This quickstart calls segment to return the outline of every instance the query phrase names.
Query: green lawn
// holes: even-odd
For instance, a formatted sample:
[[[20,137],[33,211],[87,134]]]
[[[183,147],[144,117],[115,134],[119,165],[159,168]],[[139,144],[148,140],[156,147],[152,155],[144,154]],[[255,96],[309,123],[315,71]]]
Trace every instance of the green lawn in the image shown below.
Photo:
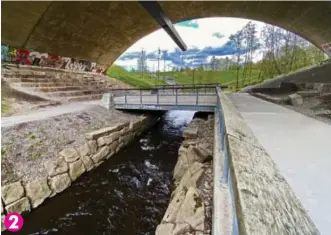
[[[167,76],[171,77],[179,84],[198,84],[202,84],[219,83],[223,85],[227,85],[229,87],[226,91],[236,91],[236,86],[237,70],[208,71],[199,70],[194,72],[194,81],[193,78],[193,71],[175,72],[160,72],[160,76]],[[119,66],[114,65],[107,70],[107,75],[122,81],[128,84],[133,86],[142,88],[149,87],[166,84],[166,82],[152,78],[148,75],[146,73],[142,79],[140,72],[129,72]],[[245,80],[242,79],[243,75],[243,70],[240,68],[239,73],[238,90],[239,90],[246,86],[251,85],[258,84],[264,81],[258,80],[259,73],[259,69],[253,67],[250,79],[249,76],[248,70],[247,72]]]
[[[111,77],[119,80],[135,87],[143,88],[166,84],[166,82],[152,78],[146,73],[142,78],[141,73],[137,72],[128,72],[123,68],[117,65],[113,65],[106,71],[107,75]],[[230,86],[229,91],[231,91],[235,88],[236,82],[237,70],[224,70],[222,71],[194,71],[194,84],[202,84],[219,83]],[[193,84],[193,71],[188,71],[186,72],[161,72],[159,76],[169,76],[175,79],[178,84]],[[244,87],[245,86],[258,83],[258,81],[253,78],[258,76],[258,70],[252,70],[252,79],[246,78]],[[239,88],[243,88],[243,81],[241,78],[239,81]],[[242,70],[239,70],[239,77],[242,77]]]
[[[224,70],[220,71],[194,71],[194,84],[220,83],[224,85],[228,85],[232,88],[229,89],[233,91],[233,87],[231,87],[236,85],[237,70]],[[169,76],[175,79],[177,83],[184,84],[193,84],[193,71],[184,72],[165,72],[160,74],[163,76]],[[246,86],[250,84],[256,84],[259,71],[252,69],[252,75],[251,79],[247,78],[245,80],[245,84],[243,84],[243,80],[239,78],[239,88]],[[239,77],[242,78],[242,70],[239,70]]]
[[[142,78],[140,73],[129,72],[127,71],[123,68],[119,66],[115,65],[114,65],[107,69],[106,74],[111,77],[119,80],[132,86],[140,88],[144,88],[151,87],[157,85],[162,85],[167,84],[163,81],[155,79],[146,74],[145,73],[143,77]]]

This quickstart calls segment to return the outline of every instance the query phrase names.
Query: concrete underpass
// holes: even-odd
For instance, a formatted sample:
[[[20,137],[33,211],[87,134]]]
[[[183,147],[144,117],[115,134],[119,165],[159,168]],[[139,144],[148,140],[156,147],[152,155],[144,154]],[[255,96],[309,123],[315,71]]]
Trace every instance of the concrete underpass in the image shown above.
[[[218,215],[209,213],[211,223],[230,227],[223,233],[212,229],[194,228],[194,234],[257,234],[328,234],[331,222],[330,212],[331,208],[331,144],[331,125],[273,103],[268,102],[245,93],[225,94],[218,85],[214,97],[206,97],[200,100],[201,104],[210,105],[211,100],[213,114],[207,118],[203,131],[205,140],[215,134],[218,141],[206,145],[208,161],[219,162],[218,168],[209,164],[209,178],[216,186],[207,185],[210,191],[218,187],[219,182],[224,183],[226,192],[215,202],[215,192],[208,200],[210,211],[218,211]],[[17,48],[30,48],[37,51],[96,62],[103,68],[107,68],[128,48],[139,39],[162,26],[182,50],[187,47],[171,24],[190,19],[218,16],[239,17],[262,21],[281,27],[299,35],[331,56],[331,2],[283,2],[254,2],[161,2],[159,11],[149,12],[138,2],[125,3],[119,2],[8,2],[2,3],[2,42]],[[71,84],[76,90],[72,93],[67,92],[67,87],[56,87],[71,80],[54,72],[54,76],[39,75],[39,81],[32,71],[18,79],[16,73],[7,72],[7,82],[14,82],[28,87],[33,83],[45,80],[43,90],[60,97],[72,95],[75,99],[65,99],[71,103],[2,119],[2,126],[11,138],[7,138],[8,174],[4,192],[13,197],[2,197],[6,213],[15,210],[18,202],[23,207],[22,212],[33,210],[45,200],[66,189],[85,172],[95,168],[117,153],[158,120],[157,116],[123,112],[114,106],[100,107],[100,100],[72,103],[85,95],[82,84]],[[179,206],[172,206],[171,201],[180,201],[194,211],[187,216],[195,217],[197,200],[195,191],[188,191],[186,186],[191,184],[190,167],[179,161],[186,169],[180,179],[187,179],[187,185],[174,192],[178,194],[169,200],[170,216],[156,222],[162,227],[166,224],[168,233],[155,233],[159,235],[173,234],[174,227],[183,224],[176,214]],[[117,101],[142,105],[153,102],[160,108],[160,104],[178,103],[177,96],[161,97],[152,93],[143,99],[141,90],[139,98],[128,98],[125,90],[125,96],[113,98]],[[104,79],[90,79],[86,78],[86,87],[96,84],[98,89],[89,93],[93,98],[115,94],[116,84]],[[198,128],[194,126],[187,132],[195,137],[195,142],[187,138],[189,145],[180,149],[182,139],[177,141],[173,156],[188,156],[194,146],[199,144]],[[316,82],[315,69],[303,79],[306,83],[330,83],[329,64],[325,71],[318,68],[320,80]],[[12,163],[27,159],[29,163],[35,161],[34,168],[17,166],[25,178],[23,186],[19,178],[11,177]],[[131,149],[131,156],[150,147],[156,150],[159,145],[144,147],[148,136],[136,142],[136,149]],[[33,142],[47,133],[46,143],[41,141],[24,149],[17,146],[26,140]],[[198,98],[183,96],[182,105],[198,105]],[[47,150],[47,165],[44,161],[45,153],[31,155],[28,150],[34,150],[41,146]],[[59,174],[68,179],[65,186],[55,185]],[[165,163],[155,166],[148,162],[154,176]],[[40,185],[47,189],[45,195],[34,195]],[[114,195],[111,183],[100,191]],[[171,166],[167,173],[171,182],[173,171]],[[52,131],[57,134],[56,143],[51,139]],[[110,195],[95,197],[102,201]],[[61,121],[66,118],[70,121],[64,126]],[[162,152],[170,152],[165,143]],[[148,187],[150,182],[148,176],[144,181]],[[109,231],[108,220],[103,231]],[[326,95],[331,98],[331,85]],[[32,200],[40,201],[42,202],[29,205]],[[212,144],[217,151],[210,153]],[[152,203],[157,202],[159,198],[151,198]],[[139,185],[139,181],[130,182],[135,186]],[[68,198],[57,203],[70,202]],[[56,173],[60,164],[65,166]],[[108,214],[107,205],[101,204]],[[106,174],[113,173],[104,167]],[[156,132],[155,136],[160,136],[162,132]],[[102,215],[96,215],[93,219],[98,219]],[[84,161],[91,165],[89,170]],[[51,208],[48,216],[53,217]],[[146,196],[140,196],[144,203]],[[187,195],[190,200],[183,202]],[[123,168],[129,166],[124,161]],[[24,131],[25,135],[16,136]],[[14,192],[18,188],[21,194]],[[113,169],[116,174],[120,169]],[[42,181],[35,182],[42,176]],[[223,220],[230,224],[223,225]],[[72,231],[79,231],[73,226]],[[46,216],[43,222],[48,223]]]

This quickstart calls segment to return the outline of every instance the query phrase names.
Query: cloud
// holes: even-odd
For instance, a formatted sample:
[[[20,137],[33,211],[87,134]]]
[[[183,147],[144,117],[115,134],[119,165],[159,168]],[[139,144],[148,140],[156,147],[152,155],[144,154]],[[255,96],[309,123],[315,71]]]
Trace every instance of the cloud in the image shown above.
[[[219,32],[216,32],[212,34],[212,36],[220,39],[226,36],[224,36],[224,35]]]
[[[192,67],[198,66],[202,63],[208,62],[212,56],[220,57],[221,56],[229,56],[235,54],[236,50],[234,44],[229,40],[229,36],[235,33],[247,24],[248,20],[235,18],[205,18],[194,20],[186,21],[175,24],[175,27],[181,37],[188,47],[188,51],[184,52],[180,51],[178,47],[167,33],[162,29],[156,31],[142,38],[132,45],[116,60],[115,64],[122,66],[135,68],[137,64],[137,60],[140,56],[142,47],[146,51],[147,63],[150,69],[156,68],[158,64],[157,60],[158,56],[158,48],[161,48],[161,60],[165,59],[167,65],[178,66],[182,64],[182,60],[180,56],[183,55],[183,59],[186,65]],[[256,31],[260,32],[260,28],[265,24],[255,22],[258,26]],[[163,69],[163,61],[161,66]]]
[[[189,21],[185,21],[175,24],[176,26],[189,27],[196,29],[200,28],[199,27],[199,25],[197,21],[198,20],[187,20]]]
[[[210,56],[228,56],[236,54],[237,50],[233,41],[229,40],[223,45],[218,47],[205,47],[202,49],[194,48],[189,48],[187,51],[183,52],[176,47],[173,51],[167,50],[162,50],[160,55],[160,59],[163,60],[170,61],[173,65],[178,66],[182,66],[182,59],[186,66],[194,67],[207,62]],[[136,59],[140,58],[140,52],[129,52],[120,57],[121,61]],[[158,58],[158,52],[157,50],[146,54],[147,60],[151,60],[156,61]],[[244,53],[245,51],[243,48],[239,53]]]

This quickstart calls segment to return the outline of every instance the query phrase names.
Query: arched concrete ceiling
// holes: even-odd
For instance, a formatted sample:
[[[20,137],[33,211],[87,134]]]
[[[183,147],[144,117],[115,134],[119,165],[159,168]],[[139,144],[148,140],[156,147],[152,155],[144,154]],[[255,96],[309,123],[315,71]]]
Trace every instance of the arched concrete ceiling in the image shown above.
[[[108,2],[104,1],[98,2],[91,1],[71,2],[62,1],[44,2],[39,1],[31,2],[14,2],[2,2],[2,43],[6,43],[12,46],[30,48],[42,52],[46,52],[81,59],[91,60],[104,65],[111,65],[125,50],[142,37],[156,30],[160,27],[138,2]],[[173,23],[189,19],[220,16],[227,17],[238,17],[261,21],[278,26],[298,34],[319,47],[323,44],[331,42],[331,5],[330,1],[318,2],[296,1],[286,2],[255,1],[239,2],[235,1],[227,2],[221,1],[217,2],[199,1],[187,2],[161,1],[160,3],[165,12]]]

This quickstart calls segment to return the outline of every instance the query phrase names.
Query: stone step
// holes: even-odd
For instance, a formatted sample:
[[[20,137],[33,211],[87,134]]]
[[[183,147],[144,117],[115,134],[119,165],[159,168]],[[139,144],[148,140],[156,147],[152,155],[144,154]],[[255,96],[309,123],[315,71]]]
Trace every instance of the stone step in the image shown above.
[[[75,96],[67,98],[67,101],[72,102],[78,101],[89,100],[97,100],[102,98],[103,94],[95,94],[93,95],[89,95]]]
[[[50,96],[64,97],[81,96],[88,95],[101,94],[101,95],[107,91],[103,90],[97,89],[99,90],[84,90],[66,91],[52,92],[46,93]]]
[[[9,82],[53,82],[68,81],[74,81],[78,83],[94,83],[92,82],[104,83],[104,81],[94,80],[89,80],[81,78],[72,78],[68,77],[64,78],[56,77],[38,78],[34,77],[24,78],[18,77],[6,78],[8,77],[2,77]]]
[[[43,82],[38,83],[34,82],[20,82],[16,84],[23,87],[58,87],[69,86],[73,86],[75,85],[74,82],[73,82],[67,81],[69,82],[59,82],[57,83],[53,82],[41,83]]]
[[[298,91],[297,94],[301,95],[303,97],[309,97],[320,96],[320,92],[318,91]]]
[[[55,87],[72,86],[76,86],[92,88],[100,88],[110,87],[114,86],[111,84],[107,84],[107,85],[100,83],[96,82],[88,83],[79,83],[74,81],[68,80],[64,81],[48,82],[17,82],[17,85],[19,85],[23,87]]]
[[[64,80],[53,78],[20,78],[14,77],[16,78],[6,78],[4,79],[8,81],[9,82],[16,82],[14,83],[23,82],[33,82],[37,83],[40,82],[44,83],[51,82],[59,82]]]
[[[47,93],[49,92],[66,91],[73,91],[77,90],[86,89],[86,87],[78,86],[57,86],[53,87],[37,87],[36,89],[39,91]]]
[[[5,72],[1,74],[3,77],[8,78],[37,78],[35,79],[42,78],[52,78],[53,76],[45,74],[46,73],[37,74],[39,73],[32,73],[24,74],[16,72],[17,73],[13,72],[9,73]]]
[[[331,92],[327,92],[329,93],[323,93],[319,98],[325,101],[331,101]]]

